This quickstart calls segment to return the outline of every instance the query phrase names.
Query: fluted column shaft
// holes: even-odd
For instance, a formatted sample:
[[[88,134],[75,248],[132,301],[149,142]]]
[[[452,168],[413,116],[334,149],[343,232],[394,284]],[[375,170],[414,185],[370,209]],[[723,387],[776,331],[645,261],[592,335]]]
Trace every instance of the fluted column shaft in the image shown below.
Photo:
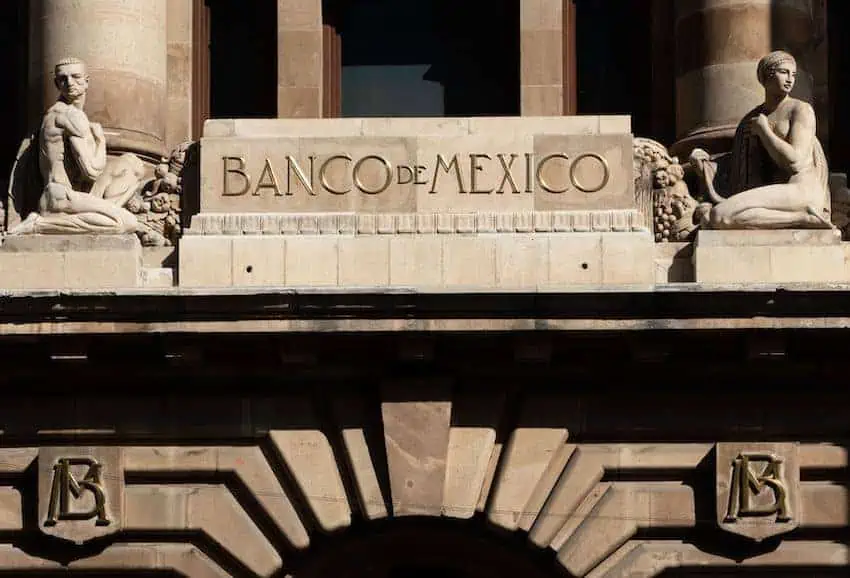
[[[36,0],[31,3],[30,64],[29,85],[33,108],[29,114],[34,122],[46,106],[55,100],[57,92],[53,82],[53,67],[58,60],[71,55],[86,62],[91,81],[85,109],[90,119],[103,124],[110,152],[133,152],[155,160],[164,152],[168,109],[167,99],[168,47],[166,20],[167,0]]]

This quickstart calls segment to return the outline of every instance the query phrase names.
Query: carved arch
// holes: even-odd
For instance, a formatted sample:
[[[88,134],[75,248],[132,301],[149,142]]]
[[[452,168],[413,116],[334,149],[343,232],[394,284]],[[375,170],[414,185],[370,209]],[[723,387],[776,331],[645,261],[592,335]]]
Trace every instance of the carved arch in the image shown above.
[[[122,531],[103,542],[87,547],[65,560],[49,547],[32,548],[32,479],[40,451],[34,447],[0,449],[0,571],[39,571],[57,568],[162,570],[185,576],[256,576],[309,578],[310,556],[334,540],[366,528],[390,527],[389,522],[440,518],[469,521],[468,527],[523,545],[529,556],[558,562],[564,576],[615,577],[653,577],[678,567],[767,567],[786,564],[839,567],[850,563],[846,544],[812,538],[783,540],[737,560],[682,538],[699,525],[715,523],[700,514],[706,467],[713,443],[591,443],[572,439],[581,419],[567,396],[530,394],[511,400],[484,392],[454,392],[440,384],[419,383],[387,387],[378,401],[352,392],[325,399],[296,395],[250,400],[251,425],[241,439],[189,444],[177,438],[157,444],[122,441],[121,463],[104,464],[104,475],[123,475]],[[818,470],[818,478],[801,484],[802,529],[824,530],[841,524],[831,514],[847,505],[846,487],[826,482],[830,473],[846,467],[846,452],[832,445],[802,444],[800,451],[800,469]]]

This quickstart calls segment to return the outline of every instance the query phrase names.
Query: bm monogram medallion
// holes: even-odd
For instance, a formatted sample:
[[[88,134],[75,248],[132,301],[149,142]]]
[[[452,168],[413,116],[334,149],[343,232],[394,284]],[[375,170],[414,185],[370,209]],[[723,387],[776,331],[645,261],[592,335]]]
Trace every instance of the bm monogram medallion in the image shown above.
[[[717,447],[717,513],[719,526],[727,531],[754,539],[758,541],[793,530],[799,524],[799,469],[796,444],[741,444],[719,443]]]
[[[44,533],[80,544],[91,539],[117,532],[121,526],[121,510],[123,499],[123,471],[120,448],[74,447],[55,447],[39,449],[39,527]]]

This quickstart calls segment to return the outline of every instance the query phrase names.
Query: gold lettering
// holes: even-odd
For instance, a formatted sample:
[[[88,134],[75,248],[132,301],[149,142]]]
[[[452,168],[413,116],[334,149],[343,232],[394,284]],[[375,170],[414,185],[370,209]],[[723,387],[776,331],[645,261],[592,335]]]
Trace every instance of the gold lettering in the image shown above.
[[[410,166],[402,165],[398,165],[397,168],[398,176],[397,183],[400,185],[408,184],[414,181],[414,174],[413,170]],[[402,170],[408,171],[407,172],[405,181],[402,178]]]
[[[292,182],[291,177],[293,173],[310,195],[315,196],[313,179],[314,171],[315,156],[309,156],[310,166],[310,175],[309,182],[303,170],[295,158],[290,155],[286,155],[287,167],[287,195],[293,195],[291,188]]]
[[[223,164],[223,196],[240,196],[246,194],[249,190],[251,186],[251,181],[250,177],[245,170],[245,159],[242,157],[222,156]],[[241,176],[244,180],[243,188],[237,192],[231,192],[229,185],[230,181],[227,174],[235,174]],[[229,167],[230,161],[236,161],[238,164],[238,168]]]
[[[429,184],[424,180],[420,180],[420,176],[428,169],[422,165],[417,165],[415,168],[415,175],[413,185],[422,185]]]
[[[534,153],[525,153],[526,169],[526,174],[525,193],[533,193],[533,181],[534,173],[533,169],[534,159]]]
[[[730,495],[725,522],[735,522],[739,517],[756,516],[768,516],[776,514],[778,522],[786,522],[792,519],[788,490],[784,480],[783,460],[771,454],[742,453],[734,460],[732,476],[730,487]],[[753,498],[768,487],[773,493],[773,504],[760,507],[753,505]],[[753,469],[754,464],[765,463],[762,473],[755,473]]]
[[[519,191],[511,170],[513,164],[518,157],[518,155],[512,153],[510,156],[510,161],[506,161],[504,154],[497,154],[500,164],[504,172],[502,180],[496,190],[496,192],[501,194],[504,193],[504,185],[509,182],[513,193],[519,193]]]
[[[569,158],[566,154],[560,153],[553,153],[543,158],[537,165],[536,174],[537,181],[543,189],[547,192],[555,194],[560,194],[569,190],[569,186],[567,186],[562,189],[554,189],[543,177],[542,173],[546,164],[552,160],[558,158],[565,160],[569,160]]]
[[[444,170],[447,174],[450,170],[454,169],[459,193],[466,193],[461,170],[458,162],[457,155],[453,155],[450,162],[448,164],[440,153],[437,156],[436,165],[429,193],[436,193],[437,179],[440,169]]]
[[[585,153],[578,156],[573,163],[570,169],[570,179],[573,185],[579,190],[586,193],[594,193],[604,188],[608,183],[610,176],[609,166],[606,159],[597,153]],[[589,187],[579,181],[576,177],[575,172],[577,164],[582,160],[588,158],[592,158],[600,162],[603,168],[603,177],[600,185],[595,188]]]
[[[392,166],[387,160],[380,156],[376,155],[367,155],[360,159],[355,165],[353,171],[353,179],[356,187],[362,192],[368,194],[379,194],[386,190],[391,185],[393,174]],[[360,169],[367,160],[377,160],[385,168],[385,179],[383,184],[376,189],[369,189],[362,181],[360,177]]]
[[[78,520],[86,520],[97,518],[96,525],[105,526],[111,523],[106,512],[106,497],[104,488],[102,484],[102,466],[92,458],[61,458],[53,467],[53,482],[49,501],[47,517],[44,522],[44,526],[55,526],[59,521]],[[79,499],[85,490],[93,493],[94,505],[90,511],[78,512],[71,511],[71,498]],[[88,470],[82,480],[77,480],[71,470],[71,466],[87,466]]]
[[[270,188],[274,191],[275,196],[283,196],[278,185],[278,181],[273,168],[268,158],[266,158],[264,166],[253,194],[255,196],[259,196],[261,189]],[[267,177],[270,182],[264,182]]]
[[[344,190],[334,189],[328,181],[326,171],[329,165],[336,160],[344,160],[349,163],[352,162],[352,158],[346,154],[341,155],[334,155],[327,159],[322,165],[319,171],[320,182],[323,188],[332,194],[343,195],[351,191],[350,187]]]
[[[478,161],[481,159],[491,160],[490,155],[486,154],[470,154],[470,194],[489,194],[493,192],[493,189],[486,190],[477,188],[477,182],[478,172],[484,170],[484,168]]]

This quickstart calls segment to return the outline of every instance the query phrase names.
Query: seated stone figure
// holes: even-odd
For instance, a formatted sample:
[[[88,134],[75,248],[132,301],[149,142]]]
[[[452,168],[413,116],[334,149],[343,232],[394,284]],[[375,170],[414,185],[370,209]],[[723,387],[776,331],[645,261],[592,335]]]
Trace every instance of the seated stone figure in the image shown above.
[[[85,63],[75,58],[68,58],[60,61],[55,67],[55,83],[60,93],[58,101],[47,110],[37,135],[29,150],[29,156],[33,161],[37,148],[38,168],[41,179],[40,196],[34,208],[23,199],[16,199],[21,206],[33,211],[21,222],[8,231],[9,235],[33,234],[134,234],[139,226],[136,217],[123,207],[136,192],[144,174],[144,165],[135,155],[127,154],[107,161],[105,136],[102,127],[97,123],[91,122],[83,111],[88,85]],[[25,197],[32,194],[31,190],[19,190],[17,195]]]
[[[816,136],[816,118],[812,106],[789,95],[795,84],[797,69],[795,59],[787,52],[775,51],[762,58],[758,65],[758,78],[765,91],[765,102],[743,117],[736,131],[725,191],[718,192],[716,188],[721,179],[715,179],[717,166],[705,151],[696,148],[691,155],[691,163],[700,177],[708,196],[715,205],[703,205],[696,211],[701,227],[712,229],[751,229],[830,228],[830,198],[828,184],[828,168],[823,150]]]

